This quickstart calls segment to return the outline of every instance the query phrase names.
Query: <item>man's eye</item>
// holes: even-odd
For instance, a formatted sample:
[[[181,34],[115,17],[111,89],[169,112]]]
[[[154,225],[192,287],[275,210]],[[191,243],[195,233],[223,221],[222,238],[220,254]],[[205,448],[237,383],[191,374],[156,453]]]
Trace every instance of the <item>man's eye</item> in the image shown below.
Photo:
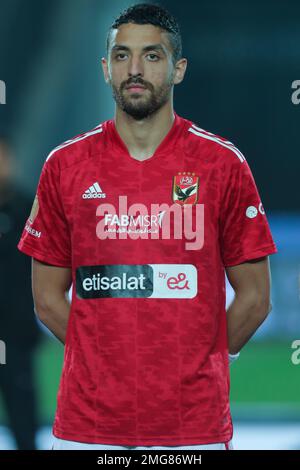
[[[123,56],[123,57],[127,55],[123,53],[120,53],[116,55],[116,58],[120,58],[122,61],[122,57],[119,56]]]
[[[147,56],[152,58],[149,60],[154,61],[159,60],[159,56],[156,54],[147,54],[149,55]]]

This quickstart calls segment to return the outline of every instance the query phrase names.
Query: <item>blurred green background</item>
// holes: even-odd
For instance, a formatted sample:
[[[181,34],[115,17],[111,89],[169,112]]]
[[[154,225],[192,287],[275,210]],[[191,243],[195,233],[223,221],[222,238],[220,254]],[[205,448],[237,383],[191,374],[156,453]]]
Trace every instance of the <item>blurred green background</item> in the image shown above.
[[[300,384],[300,366],[296,366],[291,362],[292,346],[285,342],[267,342],[259,343],[251,341],[243,350],[239,358],[231,367],[231,401],[233,405],[233,416],[237,418],[244,417],[246,412],[249,418],[256,414],[264,414],[266,418],[274,418],[287,417],[294,420],[300,420],[300,402],[299,398]],[[63,346],[54,339],[45,338],[37,350],[35,368],[39,400],[39,412],[41,424],[47,424],[52,422],[56,405],[56,399],[63,359]],[[6,422],[3,406],[0,407],[0,422]]]
[[[259,343],[251,341],[243,350],[238,360],[231,365],[231,400],[233,404],[233,416],[240,417],[248,408],[248,415],[259,412],[275,418],[287,416],[291,419],[300,419],[300,365],[296,366],[291,362],[292,346],[285,342],[267,342]],[[63,358],[63,347],[54,340],[45,340],[40,349],[36,364],[37,381],[40,392],[40,407],[42,421],[47,423],[52,421],[56,403],[56,398]],[[253,407],[251,413],[251,404]]]

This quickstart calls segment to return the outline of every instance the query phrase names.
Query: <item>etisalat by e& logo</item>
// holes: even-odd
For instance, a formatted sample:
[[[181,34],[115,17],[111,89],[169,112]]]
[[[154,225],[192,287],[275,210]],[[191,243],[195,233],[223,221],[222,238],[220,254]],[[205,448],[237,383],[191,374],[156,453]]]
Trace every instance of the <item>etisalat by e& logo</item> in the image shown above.
[[[6,104],[6,86],[4,81],[2,80],[0,80],[0,104]]]

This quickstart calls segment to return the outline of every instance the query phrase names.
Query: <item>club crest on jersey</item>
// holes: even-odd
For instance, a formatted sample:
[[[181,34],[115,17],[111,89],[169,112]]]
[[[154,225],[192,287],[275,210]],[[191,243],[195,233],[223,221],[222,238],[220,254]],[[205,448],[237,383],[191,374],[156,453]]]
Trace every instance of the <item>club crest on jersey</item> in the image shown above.
[[[198,200],[199,181],[199,177],[193,173],[187,172],[181,172],[173,177],[173,181],[172,198],[173,202],[177,203],[181,205],[190,204],[196,204]]]

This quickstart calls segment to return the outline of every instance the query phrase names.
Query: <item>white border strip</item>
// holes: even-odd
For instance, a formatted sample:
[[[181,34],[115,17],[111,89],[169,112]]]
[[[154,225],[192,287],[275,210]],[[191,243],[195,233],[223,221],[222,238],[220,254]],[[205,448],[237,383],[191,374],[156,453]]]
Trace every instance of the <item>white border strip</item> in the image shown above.
[[[217,137],[213,134],[207,131],[205,131],[198,127],[194,125],[187,130],[189,131],[196,135],[215,142],[233,151],[239,159],[241,162],[245,161],[245,157],[243,155],[234,145],[234,144],[229,141],[224,141]],[[197,130],[195,129],[201,129],[201,132]]]
[[[93,129],[96,129],[84,134],[83,136],[72,139],[69,140],[64,142],[64,143],[59,146],[55,148],[51,151],[46,159],[46,161],[57,151],[72,144],[80,141],[83,140],[88,137],[95,134],[100,133],[103,131],[102,124]]]

